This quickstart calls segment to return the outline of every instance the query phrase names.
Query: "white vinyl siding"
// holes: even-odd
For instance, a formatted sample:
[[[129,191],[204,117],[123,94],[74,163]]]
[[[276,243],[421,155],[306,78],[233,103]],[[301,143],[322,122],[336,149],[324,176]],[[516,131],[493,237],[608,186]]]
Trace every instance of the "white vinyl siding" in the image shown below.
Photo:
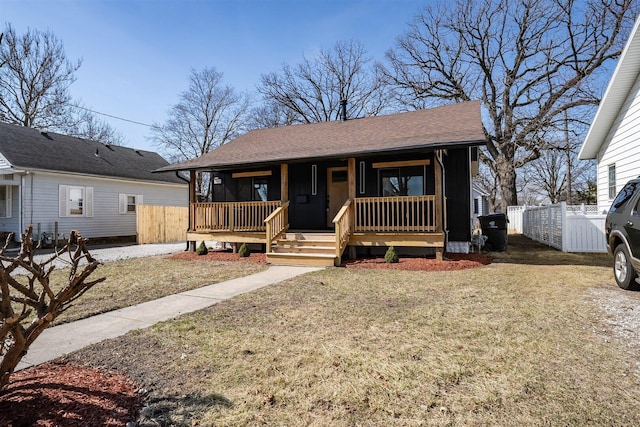
[[[599,212],[607,212],[613,199],[610,195],[615,195],[628,180],[640,176],[640,77],[635,83],[611,128],[610,133],[602,146],[598,155],[597,180],[597,196]],[[609,186],[609,169],[610,165],[615,165],[616,180],[615,185],[615,190]]]
[[[87,238],[129,236],[136,236],[136,215],[119,215],[119,194],[143,196],[145,204],[171,206],[188,206],[188,184],[169,184],[133,181],[41,172],[37,172],[23,177],[22,186],[21,203],[23,207],[22,223],[25,228],[31,223],[36,230],[39,224],[42,232],[53,233],[57,222],[59,231],[68,237],[70,230],[78,230],[82,236]],[[92,191],[85,192],[85,214],[94,216],[59,216],[60,207],[59,198],[59,186],[67,186],[90,187]],[[93,202],[89,203],[90,198]]]

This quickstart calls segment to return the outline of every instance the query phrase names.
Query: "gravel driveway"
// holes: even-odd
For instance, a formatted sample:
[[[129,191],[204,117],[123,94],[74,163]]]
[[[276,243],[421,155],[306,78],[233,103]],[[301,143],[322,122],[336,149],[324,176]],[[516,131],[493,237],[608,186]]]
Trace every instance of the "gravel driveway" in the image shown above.
[[[186,249],[186,242],[178,243],[147,244],[139,245],[130,245],[89,248],[89,251],[92,256],[103,263],[128,259],[181,252]],[[34,259],[38,262],[43,262],[53,255],[51,250],[36,251]],[[64,255],[56,260],[55,265],[58,268],[63,268],[69,265],[69,257]],[[14,256],[11,252],[7,256]]]

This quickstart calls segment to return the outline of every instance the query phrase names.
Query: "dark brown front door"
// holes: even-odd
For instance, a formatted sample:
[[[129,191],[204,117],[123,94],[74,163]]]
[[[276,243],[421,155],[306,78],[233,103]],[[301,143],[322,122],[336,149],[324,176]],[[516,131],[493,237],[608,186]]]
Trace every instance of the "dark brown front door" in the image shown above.
[[[333,228],[333,219],[347,200],[349,196],[348,177],[347,167],[335,167],[327,169],[327,197],[328,201],[327,220],[327,228]]]

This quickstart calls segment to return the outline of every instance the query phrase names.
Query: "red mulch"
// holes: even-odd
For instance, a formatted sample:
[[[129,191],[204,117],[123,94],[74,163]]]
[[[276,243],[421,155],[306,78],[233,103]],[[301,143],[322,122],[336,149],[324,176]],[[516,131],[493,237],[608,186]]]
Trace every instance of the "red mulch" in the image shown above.
[[[136,420],[143,397],[137,391],[135,384],[121,373],[105,372],[69,364],[49,362],[41,365],[16,372],[11,376],[9,385],[0,392],[0,425],[8,427],[31,426],[123,426],[128,422]]]
[[[417,257],[409,257],[405,258],[401,257],[397,263],[386,263],[384,258],[362,258],[354,260],[348,260],[343,265],[348,268],[364,268],[385,269],[419,271],[448,271],[475,268],[490,264],[492,260],[489,256],[478,253],[472,253],[468,254],[447,254],[444,260],[438,262],[435,258]]]
[[[398,263],[386,263],[383,258],[359,258],[355,260],[346,260],[343,264],[344,267],[351,268],[365,268],[386,269],[420,271],[442,271],[459,270],[479,267],[490,264],[492,260],[489,256],[479,253],[472,253],[468,254],[447,254],[444,261],[438,261],[434,258],[418,257],[401,257]],[[243,258],[229,251],[209,251],[207,255],[198,255],[194,252],[183,252],[171,255],[170,258],[175,259],[200,260],[203,261],[228,261],[251,262],[263,264],[266,263],[266,257],[264,253],[251,253],[249,257]]]
[[[10,383],[0,394],[0,426],[12,427],[25,426],[122,426],[137,419],[140,406],[143,399],[134,383],[122,374],[97,370],[63,363],[50,362],[12,374]],[[385,262],[383,258],[363,258],[347,261],[342,265],[347,268],[367,268],[424,271],[441,271],[458,270],[478,267],[492,263],[489,256],[477,253],[471,254],[447,254],[446,259],[442,261],[424,257],[400,258],[398,263],[390,264]],[[265,253],[251,253],[250,257],[242,258],[228,251],[211,251],[206,255],[200,256],[193,252],[183,252],[169,256],[174,259],[182,259],[208,261],[232,261],[262,263],[266,262]]]

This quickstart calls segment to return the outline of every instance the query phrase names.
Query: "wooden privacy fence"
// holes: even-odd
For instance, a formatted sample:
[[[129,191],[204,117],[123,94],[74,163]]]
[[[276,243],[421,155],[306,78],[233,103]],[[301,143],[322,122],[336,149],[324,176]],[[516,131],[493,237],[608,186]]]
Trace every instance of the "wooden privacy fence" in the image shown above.
[[[188,219],[189,211],[187,207],[164,206],[140,205],[136,207],[137,244],[178,242],[186,240],[186,234],[188,227]]]
[[[596,214],[596,206],[578,205],[568,205],[564,202],[554,205],[535,207],[528,206],[522,207],[508,207],[509,228],[522,233],[527,237],[565,252],[587,252],[594,253],[607,251],[604,225],[606,214]]]

